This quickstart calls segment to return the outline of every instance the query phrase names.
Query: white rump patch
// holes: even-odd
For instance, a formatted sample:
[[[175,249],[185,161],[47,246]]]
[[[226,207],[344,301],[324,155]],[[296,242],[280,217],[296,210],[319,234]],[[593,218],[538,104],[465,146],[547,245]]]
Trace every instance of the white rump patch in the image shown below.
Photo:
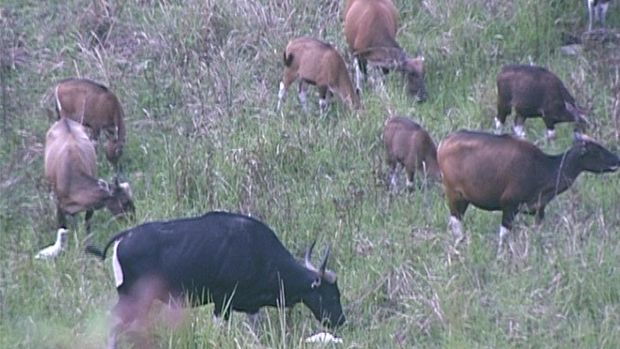
[[[556,131],[553,129],[547,129],[546,132],[546,138],[550,140],[556,138]]]
[[[118,288],[119,286],[123,284],[124,278],[122,270],[120,263],[118,259],[117,252],[118,245],[120,242],[120,240],[116,240],[114,244],[113,249],[113,254],[112,263],[114,275],[115,282],[115,286]]]

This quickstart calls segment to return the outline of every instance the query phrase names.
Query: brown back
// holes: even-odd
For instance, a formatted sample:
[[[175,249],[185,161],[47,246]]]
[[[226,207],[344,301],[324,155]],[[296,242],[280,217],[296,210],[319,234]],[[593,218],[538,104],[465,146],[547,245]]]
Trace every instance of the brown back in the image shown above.
[[[109,161],[115,164],[121,155],[125,140],[124,112],[118,98],[107,87],[87,79],[69,78],[58,83],[56,90],[56,106],[59,118],[64,117],[72,119],[92,129],[94,139],[98,139],[99,135],[102,130],[109,136],[109,143],[105,153]]]

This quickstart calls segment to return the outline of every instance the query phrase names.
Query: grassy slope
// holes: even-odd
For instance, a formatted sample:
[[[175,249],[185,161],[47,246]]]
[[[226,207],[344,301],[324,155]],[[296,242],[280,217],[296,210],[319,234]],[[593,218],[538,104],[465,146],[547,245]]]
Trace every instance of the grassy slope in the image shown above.
[[[464,222],[471,242],[456,256],[451,253],[451,236],[446,232],[447,210],[438,184],[410,194],[387,195],[380,132],[388,110],[412,116],[426,127],[437,141],[456,128],[491,129],[495,106],[495,76],[502,63],[532,62],[553,68],[579,100],[592,110],[593,134],[617,151],[612,111],[618,78],[610,62],[619,56],[615,45],[591,45],[581,56],[562,56],[557,50],[566,32],[579,33],[586,23],[581,4],[558,1],[398,1],[401,12],[400,42],[410,53],[419,50],[426,56],[429,102],[415,106],[403,96],[400,79],[392,73],[387,80],[387,95],[364,90],[364,110],[353,115],[336,102],[328,115],[319,117],[315,104],[309,116],[301,112],[293,90],[282,113],[274,112],[281,67],[281,51],[290,37],[309,34],[333,42],[345,53],[339,2],[329,1],[247,1],[125,2],[116,5],[108,17],[94,2],[73,0],[41,7],[40,3],[8,0],[0,6],[0,47],[15,55],[2,68],[0,207],[0,347],[95,348],[105,342],[107,312],[115,298],[109,267],[82,252],[83,226],[72,236],[69,250],[54,263],[33,262],[32,255],[54,238],[54,208],[41,172],[44,135],[50,124],[44,109],[52,106],[49,88],[62,77],[80,75],[108,83],[124,103],[128,127],[125,169],[136,197],[137,222],[193,215],[216,208],[253,214],[270,224],[289,248],[299,256],[312,238],[333,245],[331,265],[338,273],[349,324],[339,332],[348,347],[620,347],[619,175],[582,175],[573,188],[550,204],[544,224],[534,227],[532,217],[518,216],[514,236],[518,255],[498,262],[495,252],[499,216],[471,208]],[[213,326],[209,307],[191,310],[179,331],[159,325],[156,336],[164,348],[303,347],[302,339],[319,327],[302,306],[285,315],[270,309],[258,342],[246,331],[238,315],[224,331]],[[100,244],[128,225],[110,221],[108,212],[95,213],[94,240]],[[558,142],[543,147],[556,154],[570,145],[570,126],[559,126]],[[526,124],[530,140],[541,138],[544,131],[540,119]],[[110,178],[110,168],[103,160],[99,167],[102,177]],[[97,44],[91,33],[108,33],[102,46]],[[612,7],[610,25],[617,25],[617,8]]]

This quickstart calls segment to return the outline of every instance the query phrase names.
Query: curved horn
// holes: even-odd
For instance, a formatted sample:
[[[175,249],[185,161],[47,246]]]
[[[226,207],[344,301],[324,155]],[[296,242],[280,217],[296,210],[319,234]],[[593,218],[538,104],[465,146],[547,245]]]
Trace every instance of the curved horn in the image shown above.
[[[327,263],[330,253],[331,248],[328,246],[324,257],[319,270],[319,274],[321,278],[332,284],[336,281],[336,275],[333,271],[326,269]]]
[[[316,240],[314,240],[310,247],[306,250],[305,256],[304,259],[304,263],[306,268],[313,271],[318,272],[317,268],[312,265],[311,261],[311,257],[313,249],[316,243]]]
[[[326,267],[328,259],[330,252],[330,247],[328,246],[324,257],[321,263],[320,269],[319,270],[319,274],[320,272],[321,276],[325,274]]]

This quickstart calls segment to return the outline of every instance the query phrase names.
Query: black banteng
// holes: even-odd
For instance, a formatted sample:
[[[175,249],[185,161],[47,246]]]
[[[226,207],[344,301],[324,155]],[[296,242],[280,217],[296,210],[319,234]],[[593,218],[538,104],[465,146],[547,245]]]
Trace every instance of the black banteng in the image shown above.
[[[222,212],[211,212],[202,216],[161,222],[146,223],[120,233],[112,238],[102,252],[90,245],[86,250],[105,258],[106,251],[112,246],[114,273],[119,299],[113,311],[115,321],[112,329],[111,344],[115,343],[117,334],[135,321],[143,321],[153,301],[157,299],[170,304],[181,304],[188,299],[194,307],[214,302],[214,316],[224,315],[225,320],[233,310],[255,315],[263,306],[282,306],[289,307],[301,302],[307,306],[318,320],[330,327],[341,326],[345,321],[340,302],[340,294],[334,273],[326,269],[328,251],[318,269],[310,263],[312,247],[307,250],[304,264],[298,262],[282,244],[272,230],[262,222],[244,215]]]
[[[463,237],[462,218],[470,203],[483,210],[502,211],[502,221],[499,234],[499,253],[505,240],[511,229],[514,218],[519,211],[535,215],[537,224],[543,219],[545,207],[555,196],[567,190],[572,184],[581,172],[603,173],[617,170],[620,165],[620,158],[593,140],[584,136],[577,139],[569,150],[560,155],[547,155],[531,143],[506,135],[499,136],[485,133],[466,131],[460,131],[451,134],[441,142],[438,148],[438,160],[450,212],[450,226],[457,238],[457,244]]]
[[[546,137],[552,140],[555,136],[555,124],[565,122],[575,122],[575,132],[583,132],[587,121],[583,110],[578,107],[573,98],[559,78],[548,70],[539,66],[517,65],[508,65],[503,67],[497,78],[497,88],[498,94],[497,105],[496,128],[499,132],[514,107],[516,114],[514,125],[514,133],[520,137],[525,138],[525,131],[523,127],[526,118],[542,117],[547,129]]]

